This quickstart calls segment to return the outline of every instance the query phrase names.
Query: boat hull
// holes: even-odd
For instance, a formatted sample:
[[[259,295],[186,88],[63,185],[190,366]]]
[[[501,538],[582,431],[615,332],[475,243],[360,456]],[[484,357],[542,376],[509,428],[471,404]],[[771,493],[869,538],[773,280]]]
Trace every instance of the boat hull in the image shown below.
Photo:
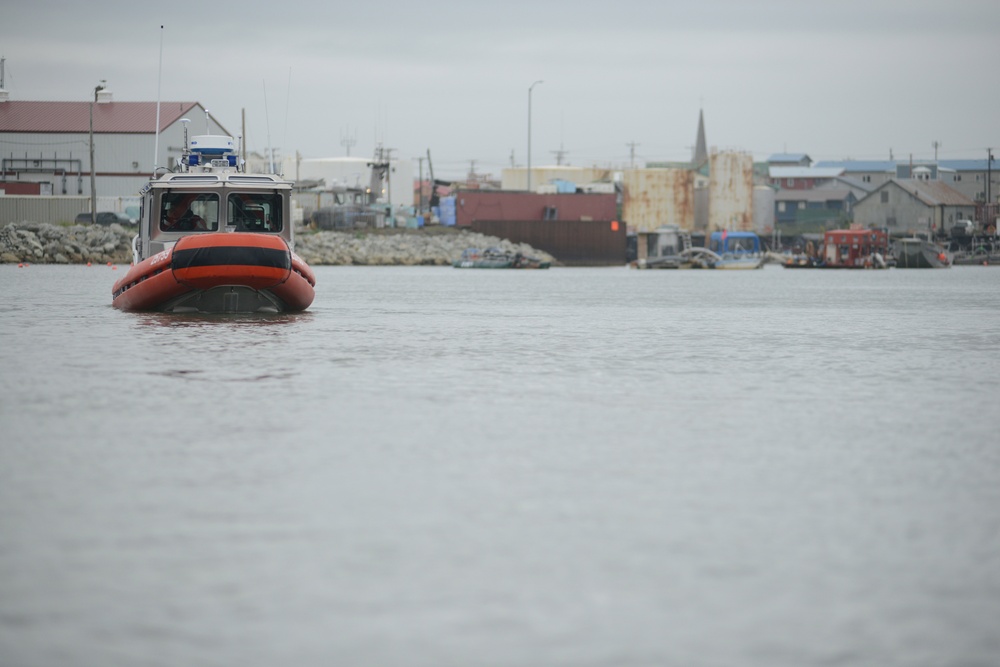
[[[501,251],[497,249],[488,249],[484,252],[471,248],[464,251],[460,259],[454,261],[452,265],[456,268],[503,269],[549,269],[551,262],[517,253]]]
[[[306,309],[314,299],[315,276],[306,263],[290,251],[284,240],[277,236],[248,233],[217,233],[191,235],[181,238],[174,246],[135,265],[113,287],[113,305],[121,310],[136,311],[222,313],[291,312]]]
[[[919,239],[902,239],[897,242],[896,263],[896,268],[949,268],[952,263],[952,256],[943,248],[937,244]]]

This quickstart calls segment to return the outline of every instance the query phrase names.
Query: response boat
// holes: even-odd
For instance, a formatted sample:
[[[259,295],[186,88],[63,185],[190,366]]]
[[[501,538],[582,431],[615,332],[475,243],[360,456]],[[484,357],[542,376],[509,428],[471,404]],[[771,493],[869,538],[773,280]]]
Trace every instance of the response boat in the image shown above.
[[[207,313],[273,313],[306,310],[314,299],[315,275],[309,266],[294,253],[294,235],[291,217],[291,183],[274,174],[247,174],[239,162],[232,137],[209,135],[192,137],[190,148],[186,136],[180,171],[166,173],[148,183],[140,193],[142,199],[138,233],[133,240],[133,266],[113,287],[113,306],[126,311],[145,311]]]

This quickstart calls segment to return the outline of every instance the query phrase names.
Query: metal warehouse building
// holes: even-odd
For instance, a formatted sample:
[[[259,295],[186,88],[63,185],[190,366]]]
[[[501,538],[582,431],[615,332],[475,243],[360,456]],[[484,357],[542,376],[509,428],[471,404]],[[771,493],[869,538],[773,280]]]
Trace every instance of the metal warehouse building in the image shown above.
[[[96,101],[10,101],[5,90],[0,92],[0,191],[6,191],[5,184],[12,184],[11,192],[78,197],[91,195],[91,136],[93,140],[93,168],[96,196],[101,197],[124,197],[136,195],[153,173],[155,167],[172,167],[180,160],[184,141],[184,119],[190,120],[189,135],[230,134],[196,102],[160,102],[159,107],[159,137],[157,141],[157,102],[115,102],[110,91],[102,90],[96,93]]]

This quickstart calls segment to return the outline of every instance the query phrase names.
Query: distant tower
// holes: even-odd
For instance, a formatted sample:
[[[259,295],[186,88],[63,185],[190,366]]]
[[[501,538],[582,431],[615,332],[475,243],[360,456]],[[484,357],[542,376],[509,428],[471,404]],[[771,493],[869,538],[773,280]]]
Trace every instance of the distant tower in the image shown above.
[[[696,142],[692,157],[692,169],[698,170],[708,162],[707,144],[706,143],[703,114],[703,110],[700,110]]]
[[[710,189],[707,183],[699,185],[699,180],[701,176],[696,174],[694,192],[694,228],[698,230],[708,230],[710,215]],[[696,143],[693,151],[691,168],[693,172],[700,172],[709,162],[704,125],[703,110],[700,109]]]

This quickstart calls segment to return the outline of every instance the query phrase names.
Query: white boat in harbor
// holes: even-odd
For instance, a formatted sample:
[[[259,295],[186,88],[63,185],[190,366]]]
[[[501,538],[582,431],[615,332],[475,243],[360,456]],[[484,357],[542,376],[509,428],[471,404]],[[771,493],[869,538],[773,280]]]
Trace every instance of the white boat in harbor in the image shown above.
[[[682,231],[675,225],[665,225],[654,232],[648,233],[646,242],[649,247],[646,257],[631,263],[636,268],[683,269],[691,268],[728,270],[759,269],[769,260],[769,253],[763,251],[759,236],[753,232],[741,231],[727,231],[713,232],[708,239],[708,247],[692,244],[690,232]]]

